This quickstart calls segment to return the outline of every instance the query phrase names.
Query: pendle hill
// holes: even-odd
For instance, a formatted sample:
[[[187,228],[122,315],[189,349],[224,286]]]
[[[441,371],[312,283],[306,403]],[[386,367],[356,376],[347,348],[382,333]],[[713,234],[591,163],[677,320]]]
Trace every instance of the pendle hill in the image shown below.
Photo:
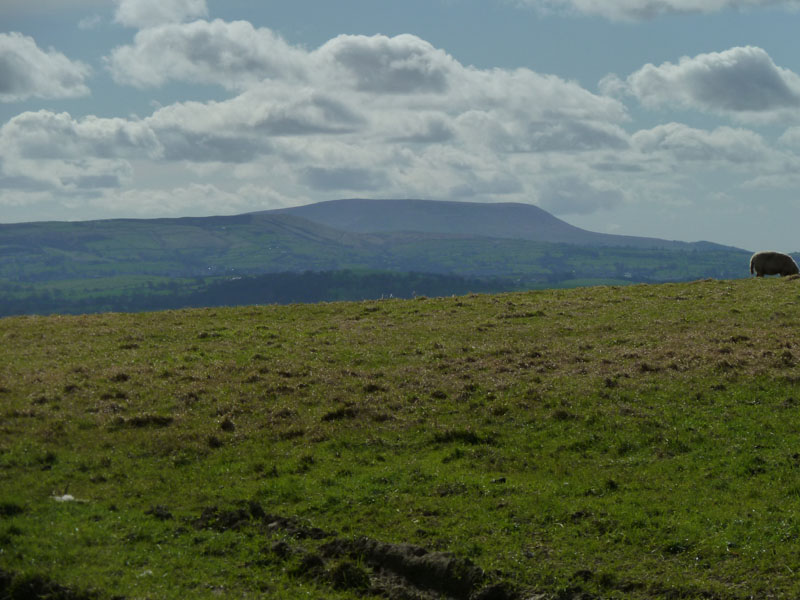
[[[197,306],[305,302],[468,293],[643,282],[689,281],[704,278],[734,278],[747,276],[747,250],[706,242],[689,243],[652,238],[595,233],[574,227],[537,207],[523,204],[491,204],[413,200],[369,200],[349,199],[232,216],[165,219],[123,219],[77,222],[42,222],[0,225],[0,315],[61,312],[74,313],[151,310]]]

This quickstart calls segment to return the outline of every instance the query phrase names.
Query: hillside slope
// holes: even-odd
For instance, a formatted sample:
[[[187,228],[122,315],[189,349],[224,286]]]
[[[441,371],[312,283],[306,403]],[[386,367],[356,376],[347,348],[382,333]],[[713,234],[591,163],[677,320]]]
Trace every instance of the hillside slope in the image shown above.
[[[221,597],[341,600],[407,598],[528,600],[624,598],[630,600],[800,598],[800,457],[798,445],[799,318],[797,278],[718,281],[365,302],[0,319],[0,598],[215,600]]]
[[[337,201],[285,211],[272,211],[230,216],[166,219],[125,219],[79,222],[49,222],[0,225],[0,315],[132,311],[248,303],[324,301],[418,294],[452,295],[469,291],[500,291],[538,288],[692,280],[710,277],[723,279],[747,277],[748,252],[703,242],[691,244],[595,234],[577,229],[532,206],[475,204],[414,201]],[[299,279],[292,274],[315,273]]]
[[[689,243],[644,237],[606,234],[588,231],[568,224],[542,209],[533,205],[516,203],[480,203],[420,200],[393,200],[343,199],[272,211],[267,213],[291,214],[338,229],[362,233],[395,232],[403,231],[429,233],[439,233],[512,239],[522,239],[541,242],[577,244],[581,245],[673,249],[711,248],[722,249],[721,245],[705,243],[701,246]]]
[[[282,211],[272,211],[231,216],[169,219],[125,219],[81,222],[49,222],[0,225],[0,281],[23,283],[104,278],[119,276],[194,277],[351,269],[372,269],[405,272],[411,271],[484,277],[507,277],[526,282],[556,282],[568,279],[627,278],[636,281],[657,281],[745,275],[743,251],[710,244],[691,244],[596,234],[570,226],[535,207],[520,205],[491,205],[414,201],[338,201]]]
[[[246,214],[234,216],[166,219],[127,219],[75,222],[48,222],[0,225],[0,277],[21,281],[71,277],[92,277],[122,274],[146,274],[180,276],[210,275],[227,272],[256,273],[312,269],[317,270],[335,269],[352,264],[359,265],[378,252],[379,241],[372,236],[339,231],[289,214]]]

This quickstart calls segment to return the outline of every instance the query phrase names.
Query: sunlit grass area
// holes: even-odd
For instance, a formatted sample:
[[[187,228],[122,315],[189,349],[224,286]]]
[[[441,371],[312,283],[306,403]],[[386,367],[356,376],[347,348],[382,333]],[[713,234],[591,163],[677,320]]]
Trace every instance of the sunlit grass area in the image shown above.
[[[564,597],[691,598],[797,597],[800,565],[800,317],[797,279],[753,279],[434,298],[81,316],[0,318],[0,584],[10,599],[41,589],[83,597],[215,598],[220,597],[560,598]]]

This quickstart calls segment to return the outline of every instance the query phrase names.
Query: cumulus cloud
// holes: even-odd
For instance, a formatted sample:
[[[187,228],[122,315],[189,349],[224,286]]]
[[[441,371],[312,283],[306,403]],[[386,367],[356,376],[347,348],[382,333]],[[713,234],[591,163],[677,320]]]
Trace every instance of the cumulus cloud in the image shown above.
[[[787,146],[793,149],[800,150],[800,127],[796,126],[788,129],[780,136],[779,141],[782,145]]]
[[[676,64],[666,62],[659,66],[649,64],[632,74],[624,82],[612,74],[601,82],[601,88],[605,93],[624,92],[631,94],[645,105],[653,108],[676,105],[711,113],[731,115],[741,119],[765,120],[783,118],[800,107],[800,76],[789,70],[776,66],[765,50],[749,46],[732,48],[723,52],[703,54],[693,57],[684,57]]]
[[[245,91],[265,82],[294,86],[298,89],[311,88],[318,92],[357,95],[399,109],[437,108],[449,113],[500,108],[519,116],[531,112],[543,119],[560,118],[621,121],[627,118],[624,107],[615,99],[595,95],[574,83],[526,69],[506,70],[502,69],[482,70],[463,66],[446,52],[415,36],[408,34],[393,37],[341,35],[312,51],[290,45],[267,28],[254,28],[247,22],[226,22],[217,20],[163,26],[139,32],[131,45],[116,48],[107,61],[116,82],[142,87],[157,86],[173,81],[221,85],[230,90]]]
[[[615,149],[620,150],[626,148],[628,144],[626,134],[620,127],[607,123],[564,120],[560,122],[530,122],[525,125],[525,131],[520,135],[514,136],[515,142],[511,149],[520,152],[578,152],[599,149]]]
[[[763,138],[758,134],[750,130],[721,127],[711,131],[697,129],[678,123],[670,123],[650,129],[637,132],[632,136],[632,145],[645,154],[658,153],[667,155],[677,160],[695,163],[700,162],[708,163],[714,161],[745,165],[750,165],[762,162],[768,159],[772,153]]]
[[[312,137],[317,148],[325,145],[324,138],[335,137],[350,156],[356,148],[371,145],[367,158],[374,162],[378,145],[396,144],[436,145],[465,144],[477,150],[489,145],[494,151],[522,153],[574,152],[627,148],[627,135],[618,124],[628,119],[624,106],[615,98],[593,94],[576,83],[526,70],[484,70],[463,66],[444,51],[415,36],[339,36],[312,51],[290,45],[267,29],[255,29],[247,22],[199,21],[139,31],[132,45],[117,48],[108,61],[116,80],[140,86],[161,85],[172,80],[216,83],[239,94],[221,102],[187,102],[163,108],[145,121],[158,132],[170,159],[182,154],[189,160],[222,160],[212,149],[229,147],[229,160],[236,162],[274,151],[276,138],[305,138],[310,141],[292,151],[308,154]],[[339,180],[308,170],[304,180],[315,189],[324,189]],[[228,140],[231,135],[243,143],[237,156]],[[360,168],[360,166],[332,164],[325,168]]]
[[[55,113],[41,109],[37,112],[25,112],[11,119],[0,128],[0,139],[4,148],[4,153],[24,159],[77,159],[89,157],[104,158],[112,157],[121,158],[158,158],[161,154],[160,144],[151,128],[141,121],[133,121],[120,118],[100,118],[92,116],[77,120],[67,113]]]
[[[28,189],[34,184],[67,193],[120,187],[133,181],[133,170],[129,159],[159,159],[162,154],[162,148],[153,131],[142,122],[116,118],[107,119],[90,116],[76,121],[67,113],[57,113],[42,111],[21,113],[0,127],[0,154],[3,160],[1,173],[15,181],[25,182]]]
[[[135,36],[133,45],[122,46],[113,50],[106,61],[116,82],[142,88],[162,85],[170,81],[219,85],[229,89],[242,89],[266,79],[297,79],[303,77],[307,53],[291,46],[269,29],[253,27],[249,22],[241,21],[229,22],[215,20],[181,24],[173,23],[139,31]]]
[[[269,149],[268,143],[233,134],[220,133],[216,134],[206,134],[184,130],[176,127],[159,130],[159,139],[164,148],[164,158],[171,161],[212,162],[232,163],[236,164],[251,161]]]
[[[4,172],[14,180],[29,182],[25,189],[34,189],[34,181],[42,188],[69,194],[109,188],[116,188],[130,184],[133,180],[133,170],[129,162],[125,160],[87,158],[83,159],[69,159],[9,160],[4,167]]]
[[[312,89],[274,86],[261,86],[226,101],[202,103],[196,102],[181,103],[162,108],[143,121],[155,132],[164,149],[165,158],[169,160],[212,161],[243,163],[274,152],[276,140],[284,138],[312,138],[352,134],[366,127],[366,120],[336,98]]]
[[[565,14],[597,16],[616,21],[636,21],[652,19],[660,16],[680,14],[709,14],[725,10],[764,7],[781,6],[791,9],[797,8],[798,4],[795,0],[513,0],[516,5],[531,7],[545,13],[555,12]]]
[[[90,91],[85,82],[91,72],[90,68],[79,61],[72,61],[63,54],[52,49],[45,51],[40,49],[33,38],[17,33],[0,33],[0,102],[14,102],[34,97],[41,98],[71,98],[89,95]]]
[[[123,25],[141,29],[171,23],[178,23],[193,19],[207,16],[208,12],[205,0],[114,0],[117,6],[114,20]]]
[[[341,35],[329,41],[316,51],[310,58],[321,63],[322,69],[338,80],[343,80],[352,87],[362,92],[400,94],[423,93],[442,93],[447,90],[454,71],[459,70],[460,65],[444,51],[435,48],[429,43],[413,35],[405,34],[391,38],[381,35],[369,36]],[[330,67],[334,73],[329,72],[326,67]]]
[[[437,112],[418,111],[408,112],[398,111],[396,117],[386,129],[388,141],[402,144],[406,143],[415,144],[431,144],[446,143],[454,139],[456,135],[454,125],[446,114]],[[394,125],[394,131],[392,131],[391,125]]]
[[[296,136],[349,133],[357,131],[366,121],[335,96],[309,88],[274,85],[270,84],[255,88],[226,101],[201,103],[197,102],[178,103],[158,110],[147,121],[157,128],[179,128],[183,130],[208,134],[216,132],[236,133],[241,136],[258,136],[260,140],[268,136]]]
[[[116,82],[141,87],[159,86],[170,81],[177,81],[220,85],[228,89],[242,90],[266,79],[312,81],[318,85],[324,83],[376,94],[442,93],[447,89],[449,78],[463,68],[452,57],[416,36],[406,34],[390,38],[382,35],[368,36],[340,35],[312,52],[291,45],[267,28],[255,28],[247,21],[228,22],[216,20],[183,24],[173,23],[137,32],[133,44],[115,48],[107,62]]]
[[[800,175],[796,171],[789,173],[774,173],[758,176],[743,183],[742,188],[749,190],[788,190],[794,193],[800,186]]]
[[[621,126],[629,119],[624,105],[617,98],[594,94],[576,83],[525,69],[482,69],[464,66],[446,52],[413,35],[339,36],[313,50],[292,46],[268,29],[257,29],[247,22],[201,21],[153,25],[137,32],[131,44],[114,49],[106,62],[116,81],[144,88],[176,82],[215,84],[233,93],[224,101],[181,102],[159,108],[146,118],[107,119],[41,111],[19,115],[0,128],[0,175],[22,184],[35,182],[73,198],[84,190],[110,210],[116,206],[136,215],[137,206],[157,210],[128,185],[152,187],[160,174],[180,172],[168,163],[180,163],[199,185],[224,182],[227,190],[246,180],[253,189],[274,185],[274,198],[313,200],[351,192],[371,195],[486,200],[531,201],[557,161],[559,172],[567,173],[588,154],[585,164],[598,161],[597,154],[631,152],[630,137]],[[559,196],[551,187],[544,200],[567,211],[584,213],[611,205],[613,197],[596,176],[582,188],[568,179]],[[234,206],[227,195],[205,188],[196,194],[198,205]],[[250,210],[269,200],[248,194]],[[190,198],[189,185],[175,185],[181,198]],[[187,209],[180,202],[172,201],[170,210]],[[169,202],[165,196],[148,191],[162,202]]]

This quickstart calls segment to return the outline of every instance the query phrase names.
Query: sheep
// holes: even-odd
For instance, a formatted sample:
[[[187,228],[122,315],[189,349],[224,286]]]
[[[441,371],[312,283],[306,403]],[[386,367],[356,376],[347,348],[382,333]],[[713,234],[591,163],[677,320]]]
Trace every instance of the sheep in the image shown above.
[[[754,272],[758,278],[766,275],[773,275],[786,276],[800,273],[797,265],[791,256],[779,252],[765,251],[761,251],[752,255],[750,262],[750,270],[751,276]]]

